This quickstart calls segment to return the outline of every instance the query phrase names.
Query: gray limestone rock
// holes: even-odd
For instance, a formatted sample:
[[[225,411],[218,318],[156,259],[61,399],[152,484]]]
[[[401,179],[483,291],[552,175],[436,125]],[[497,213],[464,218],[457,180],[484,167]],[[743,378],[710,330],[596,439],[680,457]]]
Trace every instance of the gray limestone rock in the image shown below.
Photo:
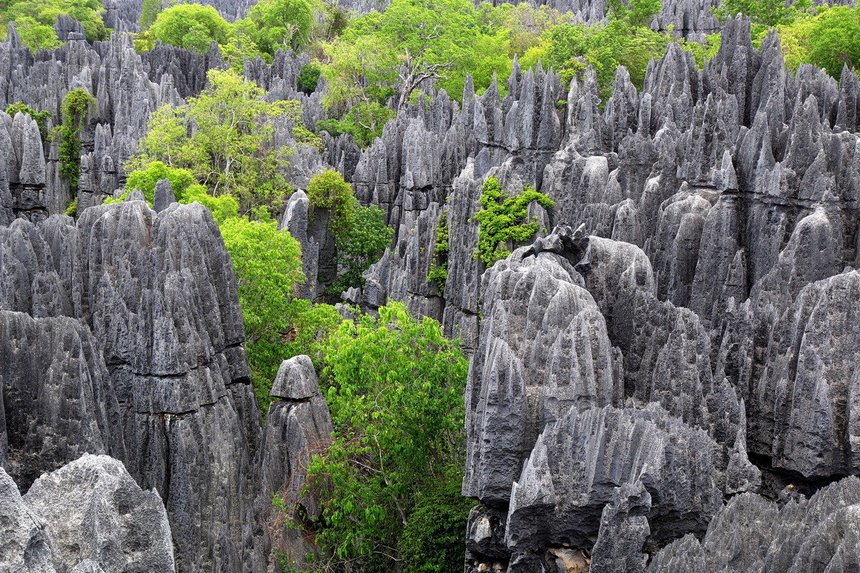
[[[110,457],[87,455],[37,479],[23,498],[25,504],[44,519],[54,536],[58,555],[68,568],[78,571],[90,571],[96,566],[106,571],[121,572],[175,571],[172,539],[166,511],[158,494],[154,491],[142,491],[120,462]],[[88,565],[78,564],[82,561],[89,561]]]
[[[15,483],[9,475],[0,467],[0,545],[0,570],[12,572],[31,573],[54,573],[65,570],[63,562],[58,559],[56,543],[47,522],[25,504]]]

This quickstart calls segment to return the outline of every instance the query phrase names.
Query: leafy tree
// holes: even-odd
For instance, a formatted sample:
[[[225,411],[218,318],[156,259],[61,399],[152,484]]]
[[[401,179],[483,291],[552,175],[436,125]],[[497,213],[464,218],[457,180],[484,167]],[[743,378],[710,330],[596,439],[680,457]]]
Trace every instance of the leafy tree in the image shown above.
[[[619,20],[634,28],[648,27],[651,21],[662,10],[662,5],[661,0],[609,0],[609,15],[611,19]]]
[[[432,571],[454,571],[462,567],[462,533],[468,514],[465,502],[454,493],[461,479],[464,415],[462,398],[468,365],[457,342],[444,339],[439,324],[431,319],[413,320],[401,303],[391,303],[379,309],[379,318],[364,315],[356,320],[343,321],[324,346],[325,367],[321,378],[336,430],[332,444],[324,454],[313,458],[309,468],[309,484],[321,500],[323,520],[315,527],[316,541],[330,555],[329,567],[342,568],[347,561],[351,571],[401,571],[405,557],[420,561],[421,543],[433,534],[437,550],[435,560],[446,561]],[[436,495],[428,492],[449,492],[454,495]],[[409,567],[409,571],[429,570]]]
[[[275,221],[253,221],[240,217],[228,218],[219,225],[227,249],[231,256],[239,288],[239,299],[243,312],[246,334],[246,345],[255,391],[260,402],[267,402],[269,388],[279,365],[284,356],[282,350],[282,338],[289,328],[289,318],[295,285],[305,280],[301,269],[300,245],[286,230],[278,230]]]
[[[412,93],[429,80],[435,80],[454,97],[460,97],[464,75],[468,71],[488,82],[493,70],[500,75],[507,75],[509,68],[507,41],[503,32],[486,28],[481,20],[479,11],[470,0],[393,0],[384,12],[367,14],[352,21],[341,37],[327,47],[326,52],[331,62],[323,70],[329,88],[328,105],[333,108],[373,102],[384,104],[391,93],[396,95],[395,109],[400,110],[407,104]],[[487,87],[476,80],[476,88]]]
[[[141,31],[147,31],[155,21],[160,13],[166,8],[174,4],[174,0],[143,0],[139,23]]]
[[[164,106],[151,117],[148,133],[140,140],[138,154],[131,159],[126,168],[135,169],[144,167],[153,161],[161,161],[169,167],[190,169],[197,181],[207,187],[212,195],[232,194],[239,200],[241,213],[246,213],[257,206],[266,205],[277,211],[291,188],[282,174],[293,148],[275,145],[273,121],[281,118],[292,123],[297,138],[302,142],[307,140],[300,118],[300,104],[295,101],[267,101],[265,91],[252,82],[243,80],[235,71],[210,70],[208,74],[209,84],[196,98],[189,98],[186,106]]]
[[[329,168],[320,173],[315,174],[310,180],[307,186],[306,191],[310,205],[314,207],[327,210],[329,214],[329,230],[336,239],[343,239],[346,235],[357,204],[351,185],[345,181],[342,174],[336,170]]]
[[[844,65],[855,67],[860,63],[860,9],[843,6],[833,6],[816,17],[809,31],[809,61],[815,65],[826,69],[829,74],[835,78],[839,79]]]
[[[391,242],[394,230],[384,223],[384,212],[376,206],[366,206],[356,205],[351,218],[346,236],[336,242],[336,255],[335,260],[341,272],[332,285],[328,292],[336,294],[344,291],[351,287],[364,287],[363,272],[379,259]]]
[[[5,35],[7,22],[14,21],[18,23],[18,30],[24,44],[35,51],[39,49],[52,49],[61,45],[52,26],[59,15],[68,15],[82,24],[88,41],[105,40],[110,32],[105,28],[102,16],[104,9],[100,0],[9,0],[0,4],[0,34]]]
[[[320,64],[312,61],[302,66],[297,81],[298,88],[304,93],[310,95],[316,90],[321,72]]]
[[[246,18],[237,22],[236,26],[256,43],[257,47],[269,62],[278,49],[300,49],[309,41],[315,22],[315,13],[320,6],[313,0],[260,0],[250,10]]]
[[[180,4],[171,7],[159,13],[149,29],[152,39],[176,46],[204,53],[208,51],[213,41],[219,44],[225,44],[231,32],[231,25],[223,19],[214,7],[195,4]]]
[[[495,8],[503,14],[499,25],[509,33],[510,50],[512,54],[523,54],[529,49],[539,45],[543,34],[554,27],[563,24],[570,23],[573,17],[571,13],[564,13],[545,5],[534,7],[526,3],[516,5],[504,3]]]
[[[555,204],[548,196],[527,186],[521,194],[512,197],[503,190],[497,178],[489,177],[484,183],[479,201],[482,209],[475,214],[473,218],[479,225],[477,250],[474,257],[489,267],[496,261],[508,256],[515,244],[524,242],[532,238],[538,230],[538,222],[529,221],[527,211],[530,203],[535,202],[545,208],[550,208]]]
[[[752,34],[755,41],[759,43],[769,29],[790,24],[800,17],[809,13],[812,8],[812,0],[800,0],[790,3],[785,0],[722,0],[719,7],[713,12],[721,22],[725,22],[728,17],[743,14],[750,18],[752,25]]]
[[[84,126],[89,109],[95,102],[95,98],[84,89],[76,89],[68,92],[64,97],[61,109],[61,124],[55,129],[60,139],[59,150],[60,174],[68,180],[73,193],[77,193],[80,175],[80,163],[81,141],[79,135]]]
[[[359,147],[366,148],[371,145],[376,138],[381,136],[385,123],[397,114],[393,110],[375,101],[370,101],[357,104],[350,108],[341,119],[330,119],[317,121],[317,129],[327,131],[333,136],[337,136],[343,133],[348,133]]]

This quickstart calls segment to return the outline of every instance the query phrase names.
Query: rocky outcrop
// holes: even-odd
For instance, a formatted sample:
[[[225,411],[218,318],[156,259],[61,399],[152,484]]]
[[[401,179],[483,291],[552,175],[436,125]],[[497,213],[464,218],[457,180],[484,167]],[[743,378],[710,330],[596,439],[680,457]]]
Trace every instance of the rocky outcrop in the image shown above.
[[[274,399],[269,408],[266,427],[261,444],[260,474],[257,480],[259,494],[256,504],[256,522],[265,526],[269,531],[270,548],[259,546],[263,553],[259,561],[249,570],[264,571],[266,563],[275,563],[277,555],[299,568],[306,563],[306,555],[318,550],[294,524],[301,525],[321,517],[317,499],[303,491],[308,463],[313,455],[323,449],[331,438],[333,429],[328,407],[320,392],[313,364],[308,356],[300,355],[284,361],[281,365],[270,394]],[[273,493],[282,502],[277,509],[272,507]]]
[[[142,488],[158,490],[169,515],[180,570],[234,571],[241,567],[253,496],[254,454],[260,431],[259,413],[249,382],[243,347],[244,332],[232,267],[215,223],[203,206],[172,204],[158,214],[140,201],[88,208],[76,225],[69,217],[53,216],[35,225],[20,219],[0,231],[3,272],[0,278],[0,327],[5,333],[0,340],[0,381],[5,408],[6,466],[16,479],[27,484],[44,471],[52,470],[86,452],[110,454],[123,462]]]
[[[0,568],[22,572],[105,571],[126,572],[175,571],[173,547],[166,511],[157,492],[142,490],[125,469],[122,463],[110,457],[87,454],[53,472],[45,474],[36,480],[25,496],[21,497],[15,484],[0,467],[0,514],[4,516],[3,547],[0,551]]]
[[[849,477],[825,487],[809,498],[798,494],[781,507],[771,501],[754,494],[745,494],[732,498],[714,517],[703,540],[699,542],[693,536],[685,536],[657,553],[648,568],[649,572],[691,573],[695,571],[717,571],[727,569],[752,572],[798,572],[849,571],[856,566],[858,494],[860,494],[860,481],[855,477]]]

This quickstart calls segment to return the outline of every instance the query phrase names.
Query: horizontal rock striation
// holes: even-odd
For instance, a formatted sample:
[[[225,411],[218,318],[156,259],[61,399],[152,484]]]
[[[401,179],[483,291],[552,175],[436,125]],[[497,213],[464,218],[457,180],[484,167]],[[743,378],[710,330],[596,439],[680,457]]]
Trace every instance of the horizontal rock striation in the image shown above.
[[[244,331],[232,267],[215,223],[203,206],[173,204],[158,214],[139,200],[87,209],[77,223],[68,217],[54,216],[35,224],[20,219],[0,231],[0,286],[0,344],[0,386],[4,404],[5,440],[1,442],[7,468],[20,483],[27,484],[44,471],[52,470],[86,452],[111,454],[121,460],[141,487],[159,491],[169,514],[179,570],[235,571],[242,568],[245,538],[251,534],[248,518],[255,492],[253,480],[256,447],[260,430],[259,412],[250,386],[243,347]]]

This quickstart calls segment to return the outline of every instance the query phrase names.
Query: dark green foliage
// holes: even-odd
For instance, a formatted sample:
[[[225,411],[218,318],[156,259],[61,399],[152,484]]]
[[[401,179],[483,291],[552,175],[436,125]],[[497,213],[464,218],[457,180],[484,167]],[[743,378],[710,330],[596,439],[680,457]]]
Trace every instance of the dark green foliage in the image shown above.
[[[77,89],[68,92],[64,98],[61,110],[61,125],[56,128],[60,138],[59,150],[60,174],[67,179],[73,193],[77,192],[80,174],[80,161],[81,143],[79,135],[84,126],[90,105],[95,104],[95,98],[84,89]]]
[[[143,0],[141,14],[139,21],[140,28],[142,32],[147,31],[155,21],[160,13],[167,7],[173,3],[172,0]]]
[[[489,177],[484,183],[480,200],[481,210],[476,213],[472,219],[479,224],[478,245],[475,257],[488,267],[498,260],[507,257],[514,246],[532,238],[538,232],[538,223],[528,220],[527,210],[530,203],[535,201],[544,208],[551,208],[555,204],[548,196],[527,186],[520,195],[511,196],[503,190],[497,178]]]
[[[400,538],[399,550],[404,560],[404,570],[413,573],[433,573],[459,571],[462,567],[464,556],[464,540],[468,514],[474,502],[470,499],[461,497],[458,479],[451,479],[437,484],[432,484],[433,489],[417,492],[414,508]]]
[[[344,237],[337,241],[337,254],[335,259],[341,272],[332,284],[329,290],[329,294],[336,294],[344,291],[352,287],[360,288],[364,286],[363,272],[381,257],[386,247],[390,244],[394,231],[384,221],[384,212],[376,206],[367,207],[358,205],[356,200],[356,204],[349,222],[348,230]]]
[[[444,291],[448,275],[449,232],[447,218],[447,210],[443,210],[441,214],[436,230],[433,255],[427,277],[428,282],[435,284],[440,294]]]
[[[21,102],[17,102],[9,105],[5,110],[7,114],[14,118],[15,114],[20,113],[24,113],[32,117],[37,123],[41,137],[43,141],[47,140],[48,133],[47,130],[47,120],[53,116],[49,111],[35,111]]]
[[[309,95],[316,90],[321,72],[320,64],[312,61],[302,66],[300,73],[297,79],[297,84],[300,91]]]
[[[444,339],[439,324],[428,318],[413,320],[401,303],[391,303],[379,309],[379,318],[364,315],[355,321],[344,321],[331,336],[324,348],[325,366],[321,379],[336,431],[331,446],[322,456],[315,456],[309,467],[309,488],[319,496],[323,518],[315,527],[315,540],[328,555],[327,570],[372,571],[401,571],[401,558],[421,559],[420,547],[430,533],[426,524],[433,523],[439,535],[434,541],[443,568],[414,570],[457,571],[444,556],[464,553],[463,537],[450,535],[459,521],[461,534],[468,514],[466,504],[455,495],[461,479],[464,413],[462,395],[468,366],[458,343]]]

